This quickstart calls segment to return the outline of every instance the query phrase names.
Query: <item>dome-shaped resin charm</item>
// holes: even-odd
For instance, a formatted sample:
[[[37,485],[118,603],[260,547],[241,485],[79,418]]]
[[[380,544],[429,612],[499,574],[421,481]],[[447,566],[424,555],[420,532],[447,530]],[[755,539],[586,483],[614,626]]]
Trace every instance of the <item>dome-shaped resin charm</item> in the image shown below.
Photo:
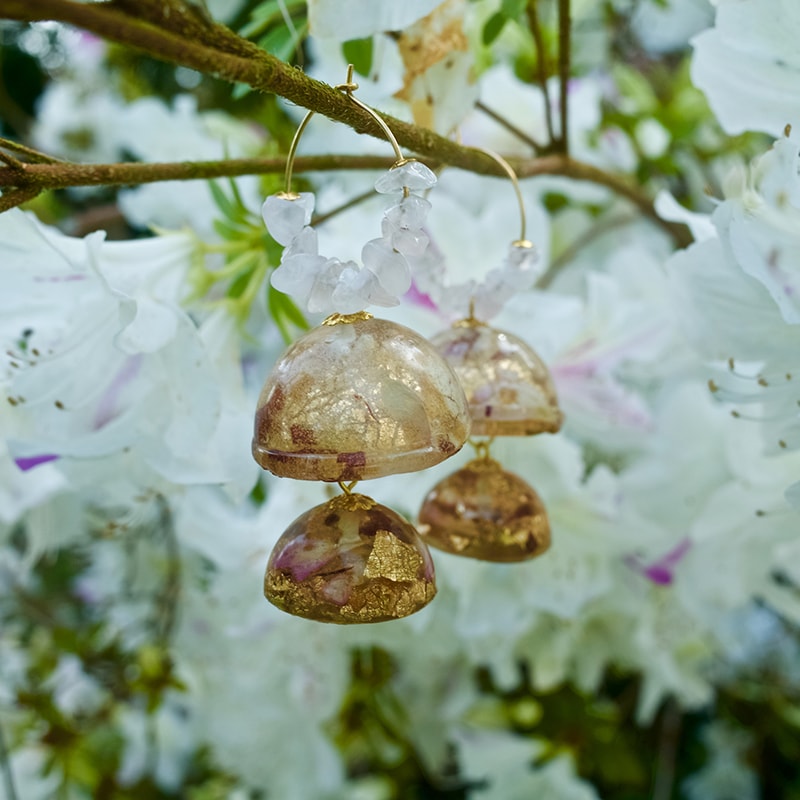
[[[431,342],[458,375],[468,400],[472,421],[472,435],[484,436],[530,435],[545,432],[557,432],[561,427],[563,416],[559,408],[555,389],[548,369],[536,353],[523,341],[512,334],[495,329],[473,319],[467,319],[433,337]]]
[[[345,494],[317,506],[298,517],[281,536],[271,554],[265,575],[264,592],[267,599],[277,607],[291,614],[319,621],[343,624],[381,622],[408,616],[427,605],[436,593],[433,561],[427,548],[413,526],[392,510],[363,495]]]
[[[258,404],[252,450],[256,462],[278,476],[321,481],[351,481],[425,469],[456,453],[469,435],[469,408],[456,375],[427,340],[407,327],[363,313],[342,317],[336,315],[298,339],[278,361],[264,384]]]
[[[425,542],[433,547],[455,554],[493,562],[517,562],[531,559],[545,552],[550,547],[550,528],[544,505],[535,491],[517,475],[503,470],[499,463],[489,458],[478,458],[439,482],[428,494],[420,510],[418,530]]]

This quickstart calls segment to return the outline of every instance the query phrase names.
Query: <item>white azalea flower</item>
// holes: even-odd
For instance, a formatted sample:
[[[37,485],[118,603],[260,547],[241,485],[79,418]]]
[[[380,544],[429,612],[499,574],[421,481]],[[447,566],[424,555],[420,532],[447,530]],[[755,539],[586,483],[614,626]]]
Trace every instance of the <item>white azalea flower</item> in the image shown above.
[[[421,17],[425,16],[440,4],[443,0],[411,0],[402,4],[386,3],[376,3],[370,0],[309,0],[308,7],[309,24],[312,35],[321,38],[330,38],[340,41],[363,38],[372,34],[403,29]]]
[[[684,781],[683,788],[688,800],[724,800],[735,797],[739,800],[758,800],[761,796],[758,777],[748,763],[747,751],[751,744],[751,738],[745,729],[735,729],[723,722],[712,722],[702,731],[708,753],[708,759],[702,768]]]
[[[166,478],[180,482],[246,480],[233,459],[218,456],[231,446],[219,437],[223,425],[233,424],[237,413],[245,411],[234,381],[221,390],[219,370],[227,365],[209,358],[214,347],[234,341],[210,317],[200,329],[179,305],[193,244],[191,236],[179,235],[126,243],[103,243],[101,233],[73,240],[41,225],[22,212],[9,212],[0,219],[0,240],[12,250],[0,268],[0,308],[7,307],[2,326],[5,395],[14,399],[12,452],[16,458],[52,455],[91,458],[132,451]],[[215,331],[206,343],[204,329]],[[208,444],[218,452],[212,457]]]
[[[732,413],[759,420],[770,451],[800,448],[800,420],[797,409],[798,393],[795,380],[800,332],[800,315],[795,296],[800,287],[797,276],[800,271],[800,237],[797,232],[800,186],[797,175],[798,146],[789,139],[781,139],[769,153],[756,162],[749,175],[736,174],[727,182],[729,197],[720,204],[712,216],[719,238],[709,239],[675,255],[669,263],[673,294],[686,332],[705,357],[728,361],[728,368],[709,370],[712,388],[718,399],[731,403]]]
[[[706,93],[713,110],[727,133],[738,134],[747,131],[761,131],[779,136],[787,124],[800,125],[800,87],[798,80],[800,61],[796,44],[800,35],[800,6],[792,0],[718,0],[715,26],[692,39],[695,51],[692,67],[692,78],[695,84]]]
[[[552,798],[560,800],[600,800],[592,785],[579,778],[571,759],[567,756],[560,756],[548,761],[543,767],[531,768],[531,761],[545,748],[543,743],[524,738],[502,731],[489,732],[464,730],[458,734],[457,745],[460,757],[459,761],[464,764],[467,776],[476,781],[486,780],[489,784],[480,791],[479,797],[486,800],[525,800],[532,797]]]

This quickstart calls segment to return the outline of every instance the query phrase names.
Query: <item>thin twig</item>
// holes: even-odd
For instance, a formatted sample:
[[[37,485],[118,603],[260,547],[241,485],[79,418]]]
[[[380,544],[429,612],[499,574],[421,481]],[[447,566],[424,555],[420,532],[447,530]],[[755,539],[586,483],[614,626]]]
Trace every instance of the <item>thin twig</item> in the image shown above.
[[[524,143],[531,147],[535,153],[539,153],[543,148],[536,140],[497,112],[486,106],[483,102],[479,101],[474,105],[477,109],[492,119],[511,133]]]
[[[9,750],[6,741],[2,724],[0,722],[0,765],[2,768],[5,790],[8,800],[18,800],[19,796],[17,792],[11,767]]]
[[[571,27],[570,0],[559,0],[559,77],[560,99],[560,142],[563,154],[569,154],[568,105],[569,82],[571,66]]]
[[[538,0],[529,0],[526,10],[529,27],[531,31],[537,53],[537,72],[538,82],[543,95],[546,123],[550,145],[556,142],[550,101],[548,89],[548,79],[547,56],[537,9]]]
[[[0,149],[0,161],[4,162],[9,167],[19,173],[24,171],[24,164],[16,158]],[[0,141],[0,148],[2,145]]]
[[[586,231],[562,251],[557,257],[553,259],[545,272],[540,276],[535,285],[537,289],[546,289],[550,287],[557,276],[577,255],[581,250],[602,236],[618,228],[635,222],[636,216],[629,214],[621,214],[601,221]]]
[[[670,698],[666,702],[663,713],[659,747],[652,800],[669,800],[672,796],[676,768],[677,754],[680,736],[682,718],[679,706],[674,699]]]
[[[31,186],[28,186],[6,191],[0,196],[0,213],[17,207],[33,199],[40,193],[41,189]],[[17,174],[16,171],[8,167],[0,169],[0,171],[6,170],[10,170]]]
[[[66,163],[62,160],[49,155],[4,137],[0,137],[0,149],[11,151],[23,156],[31,163],[45,163],[49,164]]]
[[[340,214],[366,201],[375,196],[374,188],[367,191],[354,197],[342,204],[320,215],[313,217],[310,224],[313,226],[323,223]]]
[[[164,536],[164,543],[166,551],[168,568],[160,599],[162,605],[161,614],[157,627],[157,636],[162,647],[168,647],[173,633],[177,617],[177,612],[181,591],[181,571],[180,549],[176,533],[171,509],[165,497],[159,493],[155,496],[159,512],[159,526]]]

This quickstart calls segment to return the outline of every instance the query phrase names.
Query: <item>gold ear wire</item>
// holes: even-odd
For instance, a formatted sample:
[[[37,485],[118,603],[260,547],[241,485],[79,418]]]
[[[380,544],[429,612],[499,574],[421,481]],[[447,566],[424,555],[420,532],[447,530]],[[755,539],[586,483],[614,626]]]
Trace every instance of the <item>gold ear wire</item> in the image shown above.
[[[347,98],[371,116],[380,127],[395,152],[396,160],[390,169],[394,169],[414,160],[405,157],[402,152],[395,136],[389,127],[376,111],[361,101],[353,94],[360,86],[353,81],[354,68],[353,64],[348,64],[345,82],[334,87],[343,92]],[[295,132],[287,157],[285,173],[285,191],[279,195],[287,199],[296,199],[300,196],[291,191],[291,181],[297,149],[301,138],[312,117],[316,115],[314,111],[308,111]],[[409,195],[408,187],[403,187],[404,197]]]
[[[491,150],[479,147],[476,148],[490,157],[497,162],[506,173],[512,183],[517,198],[520,215],[521,232],[519,239],[512,243],[515,247],[528,248],[533,246],[531,242],[526,238],[526,216],[523,199],[519,183],[518,176],[511,166],[503,157]]]

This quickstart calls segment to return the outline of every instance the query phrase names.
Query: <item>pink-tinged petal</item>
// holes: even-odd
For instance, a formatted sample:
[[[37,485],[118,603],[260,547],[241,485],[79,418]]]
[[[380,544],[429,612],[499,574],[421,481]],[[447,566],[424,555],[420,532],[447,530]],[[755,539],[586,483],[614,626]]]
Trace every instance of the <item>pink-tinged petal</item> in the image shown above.
[[[42,454],[40,455],[26,457],[22,457],[14,459],[16,466],[22,471],[27,471],[43,464],[58,460],[61,456],[54,454]]]
[[[673,584],[674,578],[674,570],[692,546],[691,539],[684,538],[671,550],[655,561],[649,564],[645,564],[636,556],[630,555],[624,561],[629,567],[657,585],[664,586]]]
[[[135,379],[141,367],[143,358],[141,353],[128,358],[100,399],[96,409],[93,421],[93,430],[98,430],[105,426],[120,413],[120,398],[126,386]]]
[[[614,369],[625,361],[637,359],[642,351],[653,346],[664,334],[664,326],[660,323],[643,329],[639,328],[633,329],[624,338],[612,337],[607,340],[600,340],[595,337],[590,337],[574,346],[559,356],[558,363],[564,369],[574,369],[586,373],[607,372]]]
[[[552,368],[551,373],[562,405],[568,418],[573,415],[580,414],[598,423],[603,420],[605,424],[619,426],[635,430],[648,431],[653,429],[652,416],[644,401],[639,395],[623,386],[610,375],[597,375],[570,366],[565,368],[557,364]]]
[[[87,276],[83,274],[68,274],[70,275],[52,276],[34,276],[32,280],[36,283],[63,283],[87,280]]]
[[[413,280],[410,289],[405,293],[404,298],[414,305],[434,311],[439,311],[438,307],[431,297],[420,290],[416,283]]]

